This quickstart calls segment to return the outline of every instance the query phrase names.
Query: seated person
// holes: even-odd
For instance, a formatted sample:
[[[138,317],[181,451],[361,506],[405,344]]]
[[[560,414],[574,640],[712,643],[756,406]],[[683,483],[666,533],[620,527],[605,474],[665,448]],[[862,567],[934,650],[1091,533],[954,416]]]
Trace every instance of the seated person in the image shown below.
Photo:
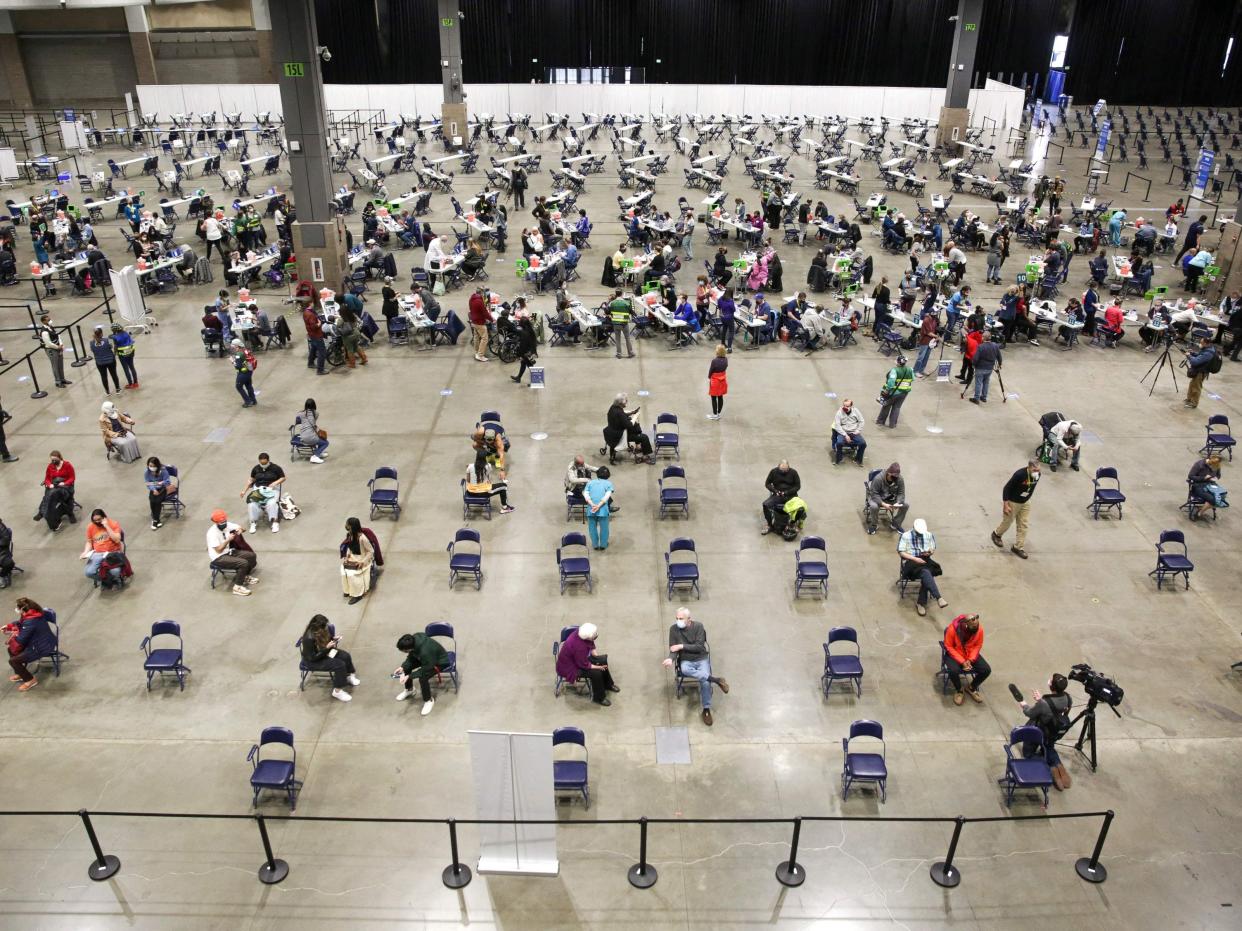
[[[866,441],[861,432],[864,422],[861,412],[855,409],[851,399],[845,398],[834,417],[831,439],[834,465],[839,465],[847,448],[853,451],[856,463],[862,464]]]
[[[1072,470],[1079,471],[1079,460],[1081,449],[1081,437],[1082,429],[1080,424],[1073,420],[1065,420],[1057,423],[1049,431],[1049,437],[1054,445],[1054,459],[1050,465],[1051,471],[1056,472],[1059,460],[1063,458],[1069,458]]]
[[[687,345],[693,342],[693,334],[700,332],[702,328],[697,314],[686,293],[682,295],[674,313],[675,318],[686,325],[678,330],[678,342],[682,345]]]
[[[615,450],[624,438],[630,449],[634,450],[636,462],[641,463],[645,462],[654,463],[653,449],[649,438],[642,432],[641,427],[633,418],[639,410],[626,411],[625,406],[628,402],[628,396],[623,393],[617,396],[607,412],[607,424],[603,432],[605,442],[610,454],[610,464],[615,463]]]
[[[1219,485],[1221,458],[1219,454],[1213,453],[1196,461],[1189,472],[1187,478],[1190,483],[1190,497],[1197,506],[1191,513],[1192,519],[1206,517],[1213,507],[1228,507],[1225,490]]]
[[[1093,247],[1095,240],[1094,224],[1088,219],[1084,217],[1078,228],[1074,241],[1074,249],[1075,253],[1088,251]]]
[[[899,464],[895,462],[875,477],[868,487],[866,511],[866,529],[868,534],[875,534],[877,527],[880,510],[889,512],[891,529],[904,534],[904,520],[909,508],[905,498],[905,486]]]
[[[1139,329],[1139,336],[1146,347],[1145,352],[1153,352],[1156,343],[1172,324],[1172,316],[1164,305],[1154,305],[1148,310],[1147,319]],[[1190,314],[1193,321],[1193,309]],[[1151,324],[1162,324],[1162,326],[1155,326]]]
[[[1089,261],[1089,267],[1091,274],[1092,281],[1099,285],[1103,285],[1107,277],[1109,270],[1109,263],[1104,251],[1102,249],[1094,258]]]
[[[309,670],[330,672],[333,681],[332,697],[344,702],[352,701],[352,696],[345,689],[345,685],[359,685],[361,680],[356,676],[352,656],[348,652],[339,648],[340,637],[331,635],[327,618],[321,614],[316,614],[311,619],[300,640],[301,663]]]
[[[110,553],[124,554],[123,534],[120,525],[115,520],[109,519],[103,510],[96,508],[92,512],[86,528],[86,543],[80,558],[87,561],[84,574],[90,580],[100,580],[100,567]],[[124,559],[118,560],[109,560],[107,588],[120,581]]]
[[[486,497],[499,496],[501,504],[500,514],[509,514],[516,509],[508,503],[507,492],[507,483],[504,479],[504,472],[499,472],[500,478],[493,481],[494,470],[484,455],[480,453],[467,469],[463,485],[465,493],[474,496]]]
[[[1142,223],[1138,228],[1135,235],[1134,246],[1136,250],[1141,248],[1147,256],[1151,256],[1154,251],[1158,234],[1154,225],[1150,223]]]
[[[56,639],[49,626],[50,616],[40,605],[28,598],[17,598],[16,607],[20,617],[9,643],[9,662],[14,674],[13,679],[20,680],[19,691],[28,691],[38,684],[36,677],[29,671],[28,664],[51,655],[56,650]]]
[[[266,512],[273,533],[279,532],[280,508],[279,510],[280,487],[287,479],[282,467],[270,461],[270,456],[265,452],[261,452],[258,457],[258,464],[252,468],[248,483],[239,496],[246,502],[250,521],[249,533],[256,533],[258,519]]]
[[[233,594],[247,596],[251,594],[250,586],[260,581],[253,574],[257,564],[257,556],[243,537],[241,528],[228,520],[226,512],[218,508],[211,515],[212,525],[208,530],[206,536],[210,567],[215,570],[234,571]]]
[[[597,468],[586,463],[583,456],[577,455],[568,467],[564,483],[567,494],[582,499],[583,489],[596,476]],[[620,509],[614,492],[609,501],[610,514],[616,514]]]
[[[1160,237],[1160,246],[1164,249],[1171,249],[1175,244],[1178,233],[1178,227],[1175,216],[1168,218],[1163,231]]]
[[[802,319],[809,309],[806,292],[799,292],[794,298],[782,305],[779,326],[784,326],[791,342],[803,328]]]
[[[1039,728],[1043,733],[1044,757],[1051,770],[1055,787],[1059,790],[1069,789],[1072,781],[1055,748],[1055,743],[1071,728],[1070,715],[1072,700],[1066,692],[1068,681],[1064,675],[1055,672],[1048,681],[1049,694],[1043,696],[1038,689],[1033,692],[1034,703],[1029,705],[1024,701],[1018,702],[1029,723]],[[1023,746],[1023,754],[1028,757],[1036,748]]]
[[[858,309],[852,309],[847,301],[841,310],[841,323],[833,322],[829,325],[834,336],[835,343],[838,348],[844,348],[848,343],[851,335],[857,331],[861,323],[861,315]],[[824,319],[828,320],[827,314],[823,311],[822,315]]]
[[[669,657],[662,662],[666,668],[675,668],[681,676],[694,679],[699,683],[699,695],[701,707],[701,718],[706,726],[713,725],[712,704],[712,684],[717,684],[726,695],[730,691],[727,681],[712,674],[710,651],[704,627],[694,621],[688,608],[683,607],[677,611],[675,623],[669,628]]]
[[[1105,311],[1105,321],[1098,326],[1100,330],[1118,341],[1124,336],[1123,324],[1124,314],[1120,306],[1120,299],[1116,298]]]
[[[802,314],[801,329],[805,336],[805,346],[808,353],[812,353],[821,349],[830,335],[832,329],[833,319],[825,311],[818,309],[808,309]]]
[[[935,580],[941,573],[941,568],[933,557],[936,547],[935,537],[929,532],[925,520],[915,519],[911,530],[902,532],[897,549],[901,562],[901,575],[903,579],[918,580],[920,584],[916,605],[918,616],[926,616],[926,606],[929,595],[936,598],[940,608],[947,607],[948,603],[941,595]]]
[[[47,519],[50,529],[57,530],[62,516],[68,518],[71,523],[77,522],[73,512],[73,498],[76,478],[73,466],[65,460],[59,450],[53,450],[50,454],[43,482],[43,497],[33,521]],[[49,507],[54,498],[58,506],[55,510],[63,513],[52,514],[54,509]],[[52,525],[52,516],[56,516],[56,525]]]
[[[401,636],[396,645],[398,650],[406,653],[406,659],[392,674],[405,686],[395,699],[403,702],[413,695],[414,679],[418,682],[423,703],[420,713],[423,717],[430,714],[435,706],[430,687],[430,678],[448,665],[448,655],[438,641],[422,632]]]
[[[981,649],[984,637],[978,614],[963,614],[957,616],[944,631],[945,664],[948,677],[955,690],[953,701],[955,705],[962,706],[964,699],[963,691],[979,704],[984,701],[978,690],[991,673],[991,667],[981,655]],[[964,686],[961,677],[964,672],[973,673],[973,684]]]
[[[612,705],[606,692],[620,692],[612,678],[607,662],[607,657],[595,653],[595,645],[599,630],[595,624],[586,622],[571,632],[560,646],[556,658],[556,673],[565,683],[571,684],[584,677],[589,683],[594,703],[605,706]]]

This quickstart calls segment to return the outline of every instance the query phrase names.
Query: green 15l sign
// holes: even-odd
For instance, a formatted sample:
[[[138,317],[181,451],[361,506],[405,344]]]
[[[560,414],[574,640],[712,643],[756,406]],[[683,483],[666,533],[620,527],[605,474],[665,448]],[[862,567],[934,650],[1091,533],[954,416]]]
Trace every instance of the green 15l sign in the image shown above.
[[[304,63],[298,62],[285,62],[283,65],[283,73],[286,78],[299,78],[305,76],[305,67]]]

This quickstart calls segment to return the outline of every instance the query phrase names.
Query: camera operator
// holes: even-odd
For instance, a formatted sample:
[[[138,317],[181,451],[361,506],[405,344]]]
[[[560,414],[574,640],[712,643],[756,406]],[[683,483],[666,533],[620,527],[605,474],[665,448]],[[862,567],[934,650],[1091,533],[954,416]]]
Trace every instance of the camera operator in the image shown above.
[[[1199,340],[1199,348],[1186,356],[1185,363],[1190,380],[1184,406],[1188,408],[1197,408],[1204,381],[1212,374],[1220,371],[1221,359],[1218,348],[1213,345],[1211,337],[1204,337]]]
[[[1030,704],[1019,699],[1019,704],[1030,723],[1040,728],[1044,735],[1044,755],[1052,773],[1055,787],[1059,790],[1069,789],[1072,781],[1055,748],[1055,742],[1069,730],[1072,700],[1067,691],[1067,677],[1055,672],[1048,682],[1049,694],[1043,696],[1039,690],[1032,691],[1034,702]],[[1034,745],[1024,745],[1023,754],[1028,757],[1034,750]]]

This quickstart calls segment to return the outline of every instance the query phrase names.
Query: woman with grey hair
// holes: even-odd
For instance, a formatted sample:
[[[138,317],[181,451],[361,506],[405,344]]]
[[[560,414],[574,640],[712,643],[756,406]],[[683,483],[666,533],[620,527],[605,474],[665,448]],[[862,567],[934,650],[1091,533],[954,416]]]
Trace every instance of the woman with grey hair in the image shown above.
[[[617,395],[607,414],[607,424],[603,431],[605,447],[600,450],[601,455],[607,452],[610,458],[610,464],[616,464],[616,448],[624,439],[630,448],[635,448],[636,462],[655,462],[650,439],[643,434],[639,425],[632,419],[638,412],[639,408],[627,411],[628,396],[624,392]]]

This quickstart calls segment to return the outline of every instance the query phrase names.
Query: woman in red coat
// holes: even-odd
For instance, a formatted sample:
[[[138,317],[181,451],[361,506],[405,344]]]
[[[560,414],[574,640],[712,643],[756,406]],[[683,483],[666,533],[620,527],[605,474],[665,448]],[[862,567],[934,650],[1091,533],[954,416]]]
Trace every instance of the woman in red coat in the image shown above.
[[[715,356],[709,365],[708,392],[711,401],[712,413],[707,415],[708,419],[719,420],[728,388],[726,372],[728,366],[727,351],[725,345],[718,345],[715,352]]]

